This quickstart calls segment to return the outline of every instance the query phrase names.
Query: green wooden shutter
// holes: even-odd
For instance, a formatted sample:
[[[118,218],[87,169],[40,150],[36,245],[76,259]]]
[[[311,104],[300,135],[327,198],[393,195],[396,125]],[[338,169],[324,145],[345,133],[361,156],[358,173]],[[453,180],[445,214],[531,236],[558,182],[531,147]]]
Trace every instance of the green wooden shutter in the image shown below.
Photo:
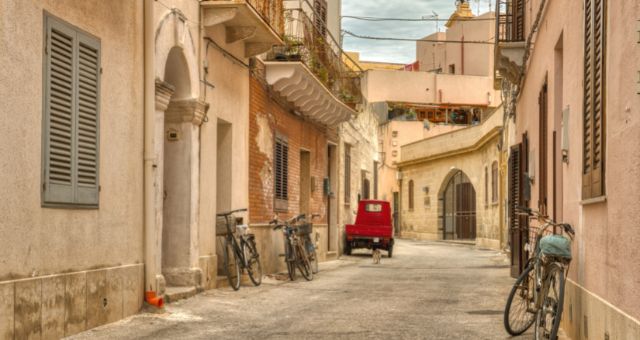
[[[78,32],[78,55],[76,67],[77,73],[76,101],[77,105],[77,125],[75,162],[76,166],[76,203],[80,204],[97,205],[99,196],[98,180],[99,126],[100,50],[99,42],[93,38]]]
[[[45,103],[43,139],[44,137],[44,188],[43,199],[45,203],[64,204],[74,202],[73,148],[74,118],[74,54],[75,32],[66,26],[51,18],[47,18],[46,23],[45,78]]]

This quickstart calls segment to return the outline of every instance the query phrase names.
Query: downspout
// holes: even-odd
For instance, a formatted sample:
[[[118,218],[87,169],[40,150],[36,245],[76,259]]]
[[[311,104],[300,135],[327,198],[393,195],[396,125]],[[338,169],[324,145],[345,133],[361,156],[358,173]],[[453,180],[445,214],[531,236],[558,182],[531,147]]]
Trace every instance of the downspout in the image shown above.
[[[145,274],[145,302],[161,308],[164,300],[160,297],[159,285],[157,277],[155,262],[160,260],[159,254],[155,254],[157,238],[157,231],[155,223],[154,188],[154,179],[156,164],[154,149],[154,139],[155,91],[154,68],[154,0],[144,0],[144,97],[144,252]]]
[[[465,74],[464,69],[464,60],[465,62],[464,53],[464,36],[462,36],[461,39],[461,74],[463,75]]]

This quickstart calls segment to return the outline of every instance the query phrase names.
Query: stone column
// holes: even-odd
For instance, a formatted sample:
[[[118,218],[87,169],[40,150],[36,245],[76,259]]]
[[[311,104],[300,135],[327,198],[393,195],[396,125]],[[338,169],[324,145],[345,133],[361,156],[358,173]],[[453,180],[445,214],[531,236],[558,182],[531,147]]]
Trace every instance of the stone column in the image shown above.
[[[207,104],[196,99],[171,100],[164,116],[165,126],[164,130],[165,146],[165,200],[164,219],[165,235],[172,235],[172,239],[164,241],[165,258],[163,260],[163,272],[169,285],[180,286],[202,286],[202,272],[199,266],[199,244],[198,225],[199,203],[199,178],[200,128],[208,108]]]
[[[169,84],[156,79],[155,90],[155,96],[154,149],[155,162],[154,167],[154,205],[155,209],[154,218],[154,243],[146,246],[155,254],[153,263],[147,264],[155,274],[158,294],[163,294],[166,286],[164,277],[162,274],[162,238],[163,216],[163,193],[164,135],[164,113],[168,106],[172,95],[175,89]]]

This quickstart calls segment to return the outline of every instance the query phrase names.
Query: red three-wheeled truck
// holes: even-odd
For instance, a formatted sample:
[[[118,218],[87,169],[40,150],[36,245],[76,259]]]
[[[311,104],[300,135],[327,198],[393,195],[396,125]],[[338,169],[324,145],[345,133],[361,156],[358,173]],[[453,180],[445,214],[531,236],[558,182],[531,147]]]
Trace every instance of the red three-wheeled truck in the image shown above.
[[[391,211],[389,202],[378,200],[361,200],[359,203],[355,224],[347,224],[345,227],[344,250],[346,255],[350,255],[353,249],[361,248],[386,250],[388,253],[388,257],[392,257],[393,252],[394,240]]]

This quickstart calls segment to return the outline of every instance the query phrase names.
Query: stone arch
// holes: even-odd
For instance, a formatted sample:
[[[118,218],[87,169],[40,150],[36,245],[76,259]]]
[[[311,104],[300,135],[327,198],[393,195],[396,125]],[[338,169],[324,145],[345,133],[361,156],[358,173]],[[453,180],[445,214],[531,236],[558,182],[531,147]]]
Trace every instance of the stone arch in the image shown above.
[[[465,172],[459,169],[453,168],[443,180],[438,193],[438,226],[443,239],[460,239],[475,240],[477,232],[476,208],[477,210],[476,193],[475,188],[472,182]]]
[[[197,49],[194,43],[192,32],[184,14],[177,9],[173,9],[165,14],[159,22],[155,34],[155,78],[163,81],[167,81],[167,66],[171,66],[171,62],[170,58],[175,58],[178,53],[180,54],[184,65],[182,77],[188,82],[189,94],[182,94],[180,99],[194,98],[198,98],[199,92]]]

